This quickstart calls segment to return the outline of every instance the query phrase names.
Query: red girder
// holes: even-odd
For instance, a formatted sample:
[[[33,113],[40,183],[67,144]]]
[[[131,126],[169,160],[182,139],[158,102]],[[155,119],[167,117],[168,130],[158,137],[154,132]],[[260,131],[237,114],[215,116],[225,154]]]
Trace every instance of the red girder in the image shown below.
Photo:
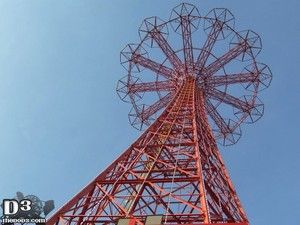
[[[228,63],[232,60],[239,56],[241,54],[245,52],[249,47],[245,41],[243,42],[242,42],[231,49],[226,53],[217,59],[212,63],[207,66],[204,71],[205,75],[207,76],[211,76],[216,72],[218,71]]]
[[[142,121],[149,119],[151,116],[163,108],[168,104],[172,97],[171,93],[169,93],[157,101],[147,108],[143,108],[143,109],[139,114],[138,116],[142,119]]]
[[[150,59],[146,58],[140,54],[134,53],[132,56],[132,61],[136,64],[138,64],[144,67],[145,68],[149,69],[154,72],[163,76],[168,79],[173,79],[176,77],[176,73],[171,69]]]
[[[182,68],[182,63],[181,61],[172,48],[168,43],[161,33],[155,29],[151,31],[150,34],[152,37],[154,39],[161,49],[166,56],[169,61],[177,72],[181,72]]]
[[[129,84],[128,86],[128,90],[130,93],[141,92],[145,92],[158,91],[156,92],[163,91],[171,91],[175,90],[174,84],[170,81],[157,81],[157,82],[139,83]]]
[[[200,72],[204,69],[205,65],[206,62],[211,53],[211,51],[214,45],[217,40],[218,36],[220,33],[222,29],[222,25],[219,23],[222,23],[218,20],[216,20],[213,25],[209,33],[205,43],[199,55],[195,64],[195,68]]]
[[[181,22],[182,33],[183,45],[184,54],[185,62],[185,68],[187,73],[193,72],[192,71],[194,62],[193,55],[192,37],[191,34],[191,22],[189,18],[189,16],[181,16],[180,20]]]
[[[231,131],[227,125],[226,123],[221,116],[216,110],[210,101],[210,100],[207,99],[206,102],[207,111],[210,116],[215,122],[221,131],[221,132],[225,134],[227,133],[231,133]]]
[[[259,74],[257,73],[253,73],[249,72],[247,73],[243,73],[224,75],[216,75],[211,77],[208,81],[211,85],[215,87],[219,86],[232,84],[254,82],[259,79]]]
[[[207,94],[213,99],[215,99],[230,105],[245,112],[249,112],[253,107],[253,105],[243,101],[229,94],[216,89],[209,89],[208,91],[207,89]]]

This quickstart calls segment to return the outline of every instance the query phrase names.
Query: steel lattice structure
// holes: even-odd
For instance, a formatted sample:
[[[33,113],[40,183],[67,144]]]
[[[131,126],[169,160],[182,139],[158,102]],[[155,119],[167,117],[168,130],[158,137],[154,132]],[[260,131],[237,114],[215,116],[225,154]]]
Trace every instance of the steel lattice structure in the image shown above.
[[[129,114],[130,124],[139,129],[149,126],[144,132],[128,149],[97,177],[50,218],[47,224],[116,224],[120,218],[131,218],[134,224],[144,224],[148,215],[162,215],[162,224],[225,224],[248,225],[249,223],[228,174],[217,146],[216,139],[220,144],[229,145],[236,143],[241,135],[240,127],[242,123],[253,123],[263,115],[263,105],[257,96],[259,92],[269,86],[272,76],[269,68],[255,59],[261,48],[261,40],[255,32],[248,30],[237,33],[234,29],[234,17],[227,9],[219,8],[213,9],[205,16],[200,16],[197,8],[190,4],[183,3],[173,9],[169,21],[165,22],[155,16],[144,20],[139,30],[141,41],[137,44],[128,44],[121,53],[121,63],[126,69],[127,75],[118,82],[117,91],[122,100],[132,103],[133,107]],[[201,29],[200,23],[205,27]]]

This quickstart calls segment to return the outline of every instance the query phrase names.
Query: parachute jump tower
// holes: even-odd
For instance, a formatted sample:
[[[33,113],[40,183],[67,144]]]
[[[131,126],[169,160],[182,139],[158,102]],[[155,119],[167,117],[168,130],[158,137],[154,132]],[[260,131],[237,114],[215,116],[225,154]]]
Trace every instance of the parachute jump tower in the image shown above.
[[[269,86],[272,76],[267,64],[259,63],[255,59],[261,49],[261,41],[259,36],[251,30],[238,32],[234,30],[234,17],[227,9],[215,8],[205,16],[201,16],[194,5],[183,3],[173,9],[169,20],[165,22],[155,16],[144,20],[139,30],[140,40],[139,44],[129,44],[121,51],[121,62],[128,74],[118,82],[117,91],[121,99],[132,104],[132,109],[129,114],[130,123],[137,129],[145,130],[139,138],[105,170],[61,208],[48,220],[47,225],[112,224],[160,224],[173,225],[177,224],[220,225],[249,225],[248,220],[226,169],[217,145],[233,145],[240,139],[242,123],[253,123],[263,115],[264,108],[262,103],[258,98],[258,93]]]

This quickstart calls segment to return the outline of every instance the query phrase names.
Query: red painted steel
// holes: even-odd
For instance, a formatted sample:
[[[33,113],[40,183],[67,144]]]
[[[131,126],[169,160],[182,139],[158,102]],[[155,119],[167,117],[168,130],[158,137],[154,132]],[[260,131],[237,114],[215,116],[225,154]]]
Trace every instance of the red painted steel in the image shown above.
[[[116,224],[120,218],[130,218],[135,220],[137,224],[144,224],[147,216],[154,215],[163,215],[162,224],[219,225],[249,225],[248,221],[229,176],[217,146],[216,140],[225,145],[235,144],[240,136],[240,124],[244,122],[253,123],[263,115],[263,105],[257,98],[258,92],[269,86],[271,79],[271,72],[265,64],[255,62],[255,57],[260,51],[261,44],[258,35],[251,31],[237,33],[233,29],[233,15],[226,9],[214,9],[202,18],[195,6],[184,3],[174,8],[169,21],[164,22],[156,17],[145,19],[140,29],[141,43],[127,45],[121,53],[121,63],[128,70],[128,75],[119,81],[117,89],[120,99],[132,103],[133,107],[129,114],[130,124],[139,129],[143,129],[145,125],[149,127],[127,150],[96,178],[53,215],[48,221],[47,225],[72,224]],[[199,20],[204,20],[204,31],[208,34],[202,48],[195,47],[200,40],[195,41],[193,34],[198,31]],[[218,55],[212,51],[219,41],[226,41],[231,34],[233,37],[230,42],[230,49]],[[176,40],[170,37],[169,26],[181,39],[183,47],[175,50],[168,40]],[[148,51],[157,48],[165,57],[161,62],[149,57]],[[237,91],[230,88],[238,84],[248,94],[241,97],[235,97]],[[225,72],[227,67],[236,62],[239,57],[243,71],[232,72],[239,67],[235,63],[229,74]],[[221,107],[225,106],[234,108],[233,118],[225,118],[226,110]],[[142,75],[144,70],[155,73],[150,79]],[[153,103],[139,104],[148,98]]]

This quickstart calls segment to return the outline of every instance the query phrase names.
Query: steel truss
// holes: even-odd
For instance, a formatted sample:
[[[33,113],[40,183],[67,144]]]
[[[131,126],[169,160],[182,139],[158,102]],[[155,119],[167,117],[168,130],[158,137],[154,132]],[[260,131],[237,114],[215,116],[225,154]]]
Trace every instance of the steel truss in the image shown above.
[[[263,114],[263,104],[258,98],[258,92],[268,87],[272,77],[270,69],[264,64],[256,62],[256,57],[261,49],[261,40],[255,32],[249,30],[240,32],[234,30],[234,16],[226,9],[217,8],[212,10],[205,16],[200,16],[197,7],[184,3],[173,9],[169,22],[165,22],[155,16],[144,20],[139,30],[141,40],[140,44],[129,44],[121,51],[121,63],[128,72],[118,83],[117,92],[121,99],[134,105],[129,114],[130,123],[136,128],[141,129],[149,126],[139,138],[117,159],[97,177],[50,218],[46,225],[117,224],[119,219],[130,218],[137,224],[144,224],[147,216],[162,215],[162,224],[171,225],[179,224],[194,225],[250,225],[229,176],[217,146],[216,141],[223,145],[235,144],[241,136],[240,124],[256,122]],[[204,34],[206,38],[199,47],[200,40],[196,38],[199,30],[200,21],[204,21]],[[221,42],[225,43],[230,37],[229,50],[218,51],[216,45]],[[170,26],[175,35],[179,34],[181,47],[174,47],[171,42],[176,40],[169,31]],[[150,57],[148,51],[160,50]],[[235,97],[240,91],[245,94]],[[158,54],[164,57],[159,59]]]

